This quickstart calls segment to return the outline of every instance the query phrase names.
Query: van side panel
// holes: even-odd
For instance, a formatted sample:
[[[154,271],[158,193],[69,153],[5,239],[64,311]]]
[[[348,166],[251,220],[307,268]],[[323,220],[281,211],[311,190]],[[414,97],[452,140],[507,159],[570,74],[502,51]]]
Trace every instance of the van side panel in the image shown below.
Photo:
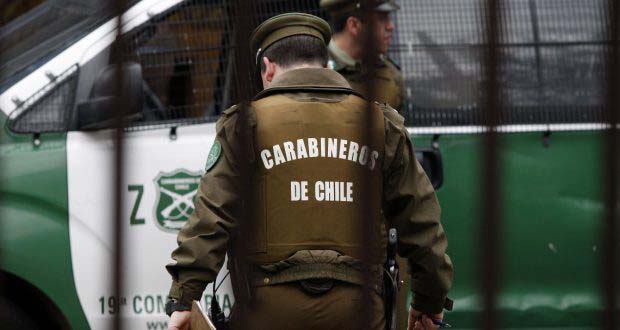
[[[68,220],[68,202],[66,162],[66,134],[45,134],[41,136],[42,145],[34,147],[31,136],[27,135],[14,136],[9,134],[3,129],[0,151],[0,228],[0,250],[2,251],[1,268],[27,281],[45,293],[58,307],[64,314],[73,329],[87,329],[88,325],[78,299],[74,283],[70,251]]]
[[[584,132],[555,132],[550,135],[548,147],[543,147],[543,132],[502,134],[500,150],[502,190],[501,285],[498,300],[502,328],[571,328],[592,329],[600,327],[598,316],[603,307],[599,283],[602,258],[599,238],[603,214],[601,148],[602,135],[600,131]],[[480,277],[478,276],[481,239],[480,235],[482,178],[485,174],[482,161],[483,135],[441,135],[439,141],[444,167],[444,186],[437,191],[443,212],[442,220],[449,240],[448,252],[455,265],[454,285],[450,295],[455,301],[454,311],[446,314],[446,320],[457,328],[478,328],[481,315]],[[430,146],[432,135],[413,135],[414,145],[419,148]]]

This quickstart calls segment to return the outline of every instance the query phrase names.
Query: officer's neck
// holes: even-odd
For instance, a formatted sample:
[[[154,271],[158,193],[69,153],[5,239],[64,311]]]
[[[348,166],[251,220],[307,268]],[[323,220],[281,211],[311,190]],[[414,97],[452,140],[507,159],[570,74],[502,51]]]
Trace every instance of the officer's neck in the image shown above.
[[[353,36],[345,35],[345,32],[341,32],[333,35],[332,40],[335,44],[335,45],[341,49],[357,62],[361,62],[364,55],[364,51],[362,43],[358,42]]]
[[[268,88],[272,85],[273,81],[275,81],[287,72],[299,69],[308,68],[325,68],[321,64],[317,63],[299,63],[297,64],[293,64],[289,66],[283,67],[276,64],[273,68],[273,73],[267,72],[262,73],[263,85],[264,89]]]

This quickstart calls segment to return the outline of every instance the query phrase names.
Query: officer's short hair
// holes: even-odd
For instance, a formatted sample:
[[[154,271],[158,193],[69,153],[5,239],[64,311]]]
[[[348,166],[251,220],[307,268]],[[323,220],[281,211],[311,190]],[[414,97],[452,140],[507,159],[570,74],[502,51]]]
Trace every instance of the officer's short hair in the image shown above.
[[[345,30],[349,16],[348,15],[344,15],[344,16],[337,17],[331,20],[330,22],[334,33],[339,33]]]
[[[344,15],[337,17],[333,18],[330,22],[330,23],[333,33],[339,33],[345,30],[347,23],[349,17],[354,17],[360,20],[362,19],[357,15],[350,14],[352,15]]]
[[[276,63],[282,67],[288,67],[296,64],[309,63],[317,63],[324,67],[327,65],[328,57],[328,53],[324,41],[315,37],[307,35],[296,35],[284,38],[274,43],[261,53],[259,61],[262,73],[266,68],[261,57],[266,57],[271,61]]]

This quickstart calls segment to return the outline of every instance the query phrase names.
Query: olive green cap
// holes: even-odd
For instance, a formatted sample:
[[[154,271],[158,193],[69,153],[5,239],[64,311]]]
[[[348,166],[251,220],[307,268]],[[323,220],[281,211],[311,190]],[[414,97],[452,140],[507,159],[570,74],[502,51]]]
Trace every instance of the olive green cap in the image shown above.
[[[302,13],[287,13],[272,17],[261,24],[254,30],[250,38],[250,47],[253,55],[255,55],[257,64],[260,53],[276,42],[287,37],[298,35],[309,35],[321,39],[327,45],[331,38],[331,29],[329,25],[325,20],[313,15]]]
[[[363,11],[365,6],[369,6],[372,10],[384,12],[390,12],[399,10],[400,7],[395,0],[366,0],[368,1],[360,0],[320,0],[320,7],[328,11],[333,17],[337,17],[358,12]]]

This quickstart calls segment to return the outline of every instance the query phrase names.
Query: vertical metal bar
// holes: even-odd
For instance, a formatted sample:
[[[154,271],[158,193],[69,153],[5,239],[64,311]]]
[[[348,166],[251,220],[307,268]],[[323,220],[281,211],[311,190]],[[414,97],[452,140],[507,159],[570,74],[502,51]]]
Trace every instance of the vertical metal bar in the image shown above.
[[[498,324],[497,311],[496,312],[499,273],[499,249],[498,238],[500,231],[501,204],[500,187],[500,166],[498,157],[499,147],[499,139],[497,128],[500,122],[501,101],[500,97],[501,89],[499,85],[500,63],[500,50],[499,45],[500,39],[501,13],[500,0],[487,0],[486,15],[486,36],[487,46],[485,60],[485,68],[487,87],[485,98],[482,103],[484,107],[484,116],[486,131],[484,135],[483,150],[484,167],[482,173],[483,186],[481,201],[484,210],[481,229],[482,249],[480,263],[483,310],[483,319],[480,324],[488,330],[497,328]]]
[[[117,36],[112,48],[111,59],[115,66],[116,91],[115,92],[115,104],[114,109],[110,109],[114,112],[114,129],[115,127],[113,160],[114,168],[114,188],[112,205],[113,209],[113,231],[112,246],[114,259],[113,270],[113,290],[116,303],[116,312],[114,316],[113,329],[121,330],[123,328],[122,319],[122,308],[120,303],[123,291],[123,278],[122,274],[123,260],[124,236],[122,222],[122,194],[124,150],[123,141],[125,107],[128,103],[126,99],[127,95],[123,89],[123,58],[122,53],[124,49],[122,45],[122,16],[126,0],[113,0],[115,11],[117,15]]]
[[[379,54],[373,31],[376,30],[377,22],[373,5],[376,2],[372,0],[367,0],[361,2],[365,10],[362,18],[364,47],[365,51],[363,55],[362,64],[362,69],[365,79],[365,95],[367,99],[367,110],[363,119],[366,124],[364,128],[365,131],[361,143],[365,145],[371,146],[373,142],[372,119],[372,113],[377,93],[376,88],[376,67]],[[374,227],[373,222],[379,221],[379,219],[373,219],[371,215],[372,196],[371,192],[379,187],[372,187],[369,180],[361,180],[360,191],[360,198],[361,202],[360,207],[361,220],[362,225],[360,234],[364,243],[362,249],[362,253],[363,275],[365,284],[363,288],[362,300],[364,302],[362,313],[362,324],[369,325],[372,323],[372,315],[373,307],[371,286],[373,282],[373,276],[372,272],[373,262],[373,247],[377,247],[373,241],[374,237],[373,232]]]
[[[241,134],[240,140],[244,142],[239,147],[239,154],[245,157],[254,151],[249,148],[252,144],[246,143],[251,137],[247,120],[251,95],[251,88],[252,80],[250,74],[252,72],[250,59],[254,58],[249,52],[248,42],[251,31],[250,20],[254,12],[251,2],[243,0],[235,0],[233,14],[234,27],[233,50],[235,58],[235,87],[237,94],[237,99],[240,106],[238,121]],[[245,235],[251,235],[247,229],[246,222],[251,220],[244,202],[241,209],[237,232],[232,244],[234,252],[232,256],[235,269],[231,273],[236,288],[235,297],[236,311],[240,326],[247,324],[246,319],[247,314],[246,308],[253,294],[246,276],[249,272],[246,260],[248,250]],[[241,201],[247,201],[250,195],[251,173],[249,159],[238,159],[241,185],[239,188]]]
[[[0,215],[0,269],[4,269],[3,262],[4,242],[7,242],[5,237],[9,234],[3,229],[4,225],[4,211]],[[0,297],[6,297],[5,293],[6,287],[6,279],[3,273],[0,271]],[[4,79],[6,74],[3,63],[5,54],[0,51],[0,81],[4,81]],[[4,178],[0,182],[0,203],[3,203],[4,197]],[[0,178],[4,176],[2,164],[0,161]],[[4,49],[2,42],[5,39],[0,39],[0,49]],[[9,120],[7,115],[5,120]]]
[[[543,87],[542,58],[540,46],[540,32],[538,12],[536,2],[536,0],[529,0],[529,7],[531,22],[533,33],[536,63],[537,81],[537,104],[541,104],[543,100]]]
[[[618,223],[620,199],[619,201],[620,176],[618,172],[620,162],[617,149],[620,144],[618,126],[620,119],[620,95],[618,95],[618,87],[620,83],[619,35],[620,5],[616,0],[608,0],[607,36],[610,43],[606,53],[606,86],[607,90],[606,105],[606,116],[609,126],[605,133],[604,159],[605,215],[603,233],[605,248],[603,261],[603,287],[605,308],[603,328],[609,330],[616,329],[620,326],[619,313],[619,285],[617,284],[619,272],[619,227]]]

